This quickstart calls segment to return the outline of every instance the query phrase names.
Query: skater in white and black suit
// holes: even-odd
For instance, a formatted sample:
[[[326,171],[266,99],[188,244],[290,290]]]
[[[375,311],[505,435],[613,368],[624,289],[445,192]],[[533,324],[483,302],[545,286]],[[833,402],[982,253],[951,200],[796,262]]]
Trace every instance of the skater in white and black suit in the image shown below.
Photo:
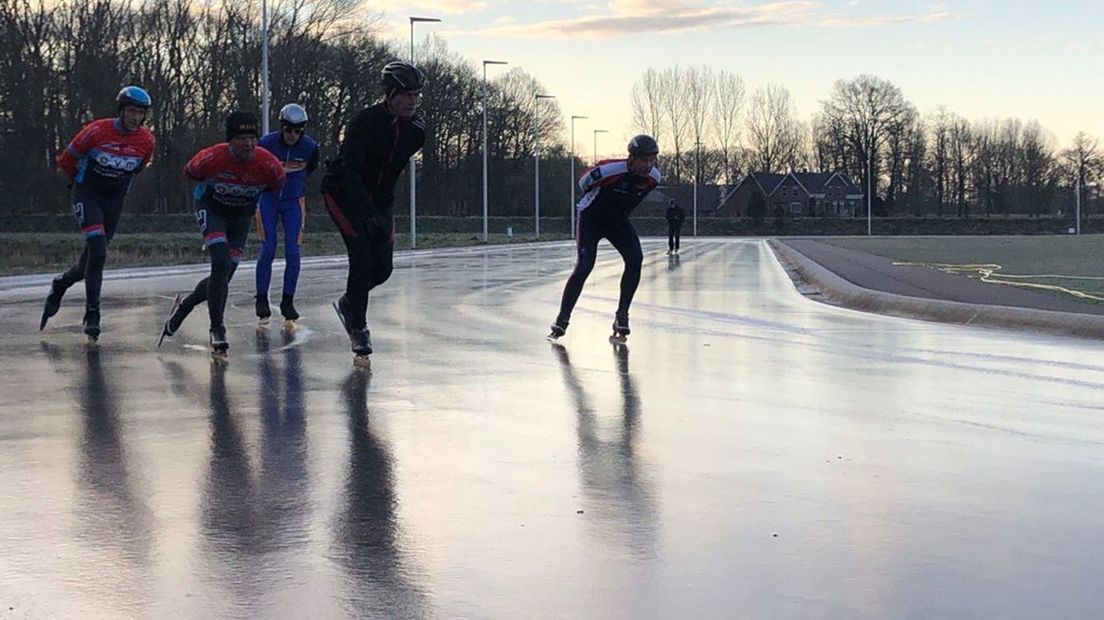
[[[659,148],[655,139],[647,135],[638,135],[628,143],[628,159],[601,161],[579,179],[579,187],[584,193],[578,204],[577,263],[564,288],[559,314],[551,327],[550,338],[558,338],[564,335],[584,284],[595,264],[597,245],[602,238],[607,238],[622,256],[625,266],[620,283],[620,296],[613,326],[614,335],[623,338],[630,333],[628,319],[629,308],[640,280],[643,257],[639,237],[629,219],[631,213],[660,180],[660,173],[656,165]]]

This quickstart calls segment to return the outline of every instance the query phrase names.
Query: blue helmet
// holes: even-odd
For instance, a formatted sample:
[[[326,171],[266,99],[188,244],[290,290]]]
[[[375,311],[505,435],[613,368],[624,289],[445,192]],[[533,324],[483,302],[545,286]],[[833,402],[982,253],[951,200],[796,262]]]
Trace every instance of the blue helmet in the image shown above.
[[[147,91],[140,87],[131,85],[123,88],[117,95],[117,106],[120,111],[125,106],[132,106],[147,109],[151,106],[151,98]]]

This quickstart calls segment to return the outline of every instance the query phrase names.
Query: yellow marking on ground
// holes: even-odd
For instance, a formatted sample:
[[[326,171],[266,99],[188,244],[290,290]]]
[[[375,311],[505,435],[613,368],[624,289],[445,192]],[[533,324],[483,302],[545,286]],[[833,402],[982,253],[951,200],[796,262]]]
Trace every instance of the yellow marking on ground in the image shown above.
[[[894,266],[915,266],[936,269],[947,273],[977,278],[983,282],[1043,290],[1070,295],[1076,298],[1104,302],[1104,294],[1099,294],[1092,292],[1050,284],[1021,281],[1034,279],[1092,281],[1104,281],[1104,277],[1090,276],[1075,276],[1054,274],[1027,275],[998,273],[1003,267],[998,264],[957,264],[910,262],[894,262]]]

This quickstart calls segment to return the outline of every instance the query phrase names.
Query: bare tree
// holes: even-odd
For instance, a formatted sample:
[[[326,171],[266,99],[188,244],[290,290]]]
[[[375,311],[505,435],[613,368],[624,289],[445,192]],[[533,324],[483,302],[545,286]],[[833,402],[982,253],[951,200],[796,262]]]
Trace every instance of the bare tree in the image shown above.
[[[693,176],[696,181],[700,175],[699,168],[701,147],[710,113],[713,107],[715,94],[715,76],[711,69],[705,66],[691,66],[684,73],[686,99],[685,103],[688,115],[688,121],[694,149],[691,155],[691,161],[695,162]]]
[[[747,121],[748,146],[752,152],[754,166],[761,172],[780,172],[800,159],[800,154],[803,144],[803,129],[796,118],[796,111],[789,92],[785,87],[778,85],[768,85],[755,91],[751,99]]]
[[[631,97],[632,101],[633,123],[644,132],[652,136],[662,144],[663,132],[663,111],[661,94],[660,77],[656,70],[649,67],[633,85]]]
[[[1054,189],[1056,182],[1055,172],[1054,138],[1036,120],[1024,125],[1020,150],[1020,165],[1022,170],[1023,190],[1027,204],[1026,211],[1036,217],[1049,210],[1049,195]]]
[[[956,206],[957,216],[964,219],[969,217],[969,205],[967,198],[968,177],[971,160],[971,143],[973,139],[969,123],[965,119],[955,118],[949,128],[949,141],[950,165],[954,203]]]
[[[861,75],[850,80],[837,80],[827,101],[822,102],[823,115],[841,127],[848,142],[855,152],[858,160],[864,162],[859,177],[877,193],[877,188],[868,175],[877,180],[878,148],[889,139],[892,128],[899,125],[909,109],[899,88],[887,81],[872,75]]]
[[[1104,173],[1104,152],[1101,148],[1099,140],[1080,131],[1075,137],[1072,146],[1061,153],[1062,159],[1066,166],[1075,195],[1075,199],[1080,201],[1082,218],[1087,217],[1087,188],[1094,183],[1099,184]]]
[[[683,147],[687,138],[687,130],[690,120],[689,108],[687,106],[687,81],[683,70],[678,67],[665,69],[659,76],[658,85],[660,92],[660,102],[666,122],[667,135],[671,138],[670,142],[673,147],[673,157],[665,157],[666,161],[671,161],[674,165],[670,180],[674,183],[686,182],[682,170],[682,157]],[[671,149],[665,149],[669,154]]]
[[[928,125],[932,147],[930,153],[930,167],[932,174],[933,189],[937,216],[942,217],[947,193],[949,173],[949,139],[950,127],[955,121],[954,116],[941,105],[931,116]]]
[[[744,82],[740,76],[722,69],[716,74],[714,104],[711,116],[711,125],[714,137],[721,159],[723,173],[721,177],[724,183],[730,185],[738,182],[740,168],[737,164],[740,135],[740,117],[744,106],[745,92]]]

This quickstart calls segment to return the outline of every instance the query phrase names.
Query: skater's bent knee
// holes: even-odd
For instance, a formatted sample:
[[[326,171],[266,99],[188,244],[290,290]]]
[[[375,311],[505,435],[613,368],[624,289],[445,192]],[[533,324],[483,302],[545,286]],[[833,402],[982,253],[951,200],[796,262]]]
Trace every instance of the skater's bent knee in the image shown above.
[[[392,275],[393,269],[390,265],[384,268],[381,268],[375,276],[373,286],[377,286],[387,281],[390,277]]]

